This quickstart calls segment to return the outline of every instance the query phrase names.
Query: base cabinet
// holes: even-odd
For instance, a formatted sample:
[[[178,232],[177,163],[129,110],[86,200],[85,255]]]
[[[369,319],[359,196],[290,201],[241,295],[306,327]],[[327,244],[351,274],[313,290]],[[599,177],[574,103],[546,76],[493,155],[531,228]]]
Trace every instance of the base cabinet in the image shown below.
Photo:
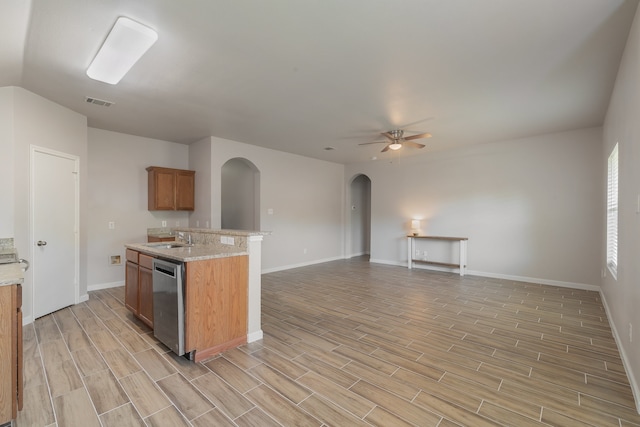
[[[23,365],[22,342],[22,286],[14,285],[0,286],[0,424],[8,423],[17,417],[17,412],[22,409],[23,401]]]
[[[234,256],[200,261],[186,262],[185,268],[185,351],[195,351],[194,361],[200,361],[226,350],[246,343],[247,335],[248,293],[248,256]]]
[[[138,252],[127,248],[126,254],[127,262],[125,280],[125,305],[128,309],[148,326],[153,328],[153,288],[152,271],[153,257]]]

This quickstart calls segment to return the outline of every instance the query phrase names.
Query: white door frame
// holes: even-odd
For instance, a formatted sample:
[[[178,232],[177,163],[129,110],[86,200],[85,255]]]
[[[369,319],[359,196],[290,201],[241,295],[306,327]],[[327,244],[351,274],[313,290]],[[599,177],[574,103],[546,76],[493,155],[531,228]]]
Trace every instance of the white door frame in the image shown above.
[[[75,186],[74,191],[75,195],[74,200],[74,301],[76,305],[80,302],[79,289],[79,257],[80,253],[79,246],[79,225],[80,211],[79,213],[80,197],[79,193],[80,185],[79,167],[80,157],[43,147],[30,144],[30,193],[29,220],[30,228],[29,232],[30,246],[30,260],[35,261],[35,238],[34,234],[35,226],[35,219],[34,210],[35,202],[34,198],[35,194],[35,157],[36,153],[40,153],[59,157],[74,161]],[[35,320],[35,305],[36,283],[32,283],[31,303],[33,320]],[[33,268],[38,267],[34,265]]]

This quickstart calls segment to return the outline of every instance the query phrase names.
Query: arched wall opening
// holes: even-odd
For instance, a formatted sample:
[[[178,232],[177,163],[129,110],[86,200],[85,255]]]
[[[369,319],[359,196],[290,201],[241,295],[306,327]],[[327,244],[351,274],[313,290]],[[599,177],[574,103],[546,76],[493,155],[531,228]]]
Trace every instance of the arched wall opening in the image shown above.
[[[221,229],[247,230],[260,230],[260,171],[252,162],[244,158],[234,158],[227,161],[221,168]]]
[[[352,179],[349,190],[350,198],[349,204],[350,214],[350,252],[349,257],[370,255],[371,241],[371,181],[369,177],[360,173]]]

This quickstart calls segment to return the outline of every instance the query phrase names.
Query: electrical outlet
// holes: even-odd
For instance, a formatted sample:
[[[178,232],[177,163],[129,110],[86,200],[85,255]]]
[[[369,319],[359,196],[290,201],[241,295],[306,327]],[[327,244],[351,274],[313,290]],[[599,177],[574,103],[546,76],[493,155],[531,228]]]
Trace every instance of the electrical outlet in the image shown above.
[[[415,257],[418,258],[419,258],[421,254],[420,250],[416,249],[415,252]]]
[[[111,230],[115,229],[115,222],[111,221],[109,222],[108,223],[108,229],[112,229]]]
[[[164,219],[161,223],[162,228],[163,227],[166,227],[167,225],[167,223]]]

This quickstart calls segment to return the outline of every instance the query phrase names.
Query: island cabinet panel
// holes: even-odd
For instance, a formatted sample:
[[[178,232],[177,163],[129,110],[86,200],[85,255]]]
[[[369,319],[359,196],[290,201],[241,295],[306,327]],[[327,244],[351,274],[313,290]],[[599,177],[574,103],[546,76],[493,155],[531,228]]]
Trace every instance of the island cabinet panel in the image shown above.
[[[207,260],[187,262],[185,266],[186,275],[185,298],[185,351],[195,351],[195,360],[199,361],[230,348],[246,343],[248,302],[247,298],[248,280],[248,256],[234,256]]]
[[[0,286],[0,424],[6,423],[17,417],[17,411],[22,409],[23,388],[22,322],[22,314],[21,307],[22,303],[21,286],[16,284]]]

